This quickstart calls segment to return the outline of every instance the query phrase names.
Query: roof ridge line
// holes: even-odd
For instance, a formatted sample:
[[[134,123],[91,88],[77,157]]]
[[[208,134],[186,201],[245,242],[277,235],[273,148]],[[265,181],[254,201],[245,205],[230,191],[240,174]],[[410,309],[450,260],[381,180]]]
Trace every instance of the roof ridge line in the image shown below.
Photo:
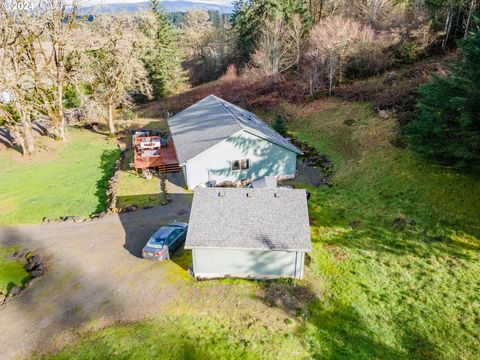
[[[238,118],[233,113],[228,106],[228,108],[227,108],[225,103],[223,102],[227,102],[233,106],[235,104],[232,104],[227,101],[220,98],[215,95],[212,94],[213,97],[214,95],[215,100],[225,108],[227,112],[235,121],[239,127],[243,130],[245,130],[245,128]]]
[[[238,106],[220,98],[213,94],[211,94],[217,102],[225,108],[227,112],[235,121],[241,130],[245,131],[253,135],[273,143],[288,150],[296,152],[300,154],[302,152],[297,149],[294,145],[290,144],[290,147],[278,141],[250,126],[243,124],[241,120],[237,117],[229,107],[227,108],[225,102],[233,106]],[[268,125],[261,120],[253,113],[245,109],[241,108],[243,110],[247,112],[252,115],[258,122],[258,120],[263,123],[268,127]],[[249,120],[252,121],[252,119],[249,115]]]

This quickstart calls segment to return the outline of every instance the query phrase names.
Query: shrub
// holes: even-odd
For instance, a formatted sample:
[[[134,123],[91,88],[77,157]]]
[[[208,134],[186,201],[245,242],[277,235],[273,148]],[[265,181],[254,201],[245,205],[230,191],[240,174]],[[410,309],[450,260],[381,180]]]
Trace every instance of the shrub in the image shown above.
[[[273,124],[272,123],[272,128],[280,134],[280,135],[285,136],[287,135],[287,131],[288,131],[285,121],[281,115],[277,115]]]

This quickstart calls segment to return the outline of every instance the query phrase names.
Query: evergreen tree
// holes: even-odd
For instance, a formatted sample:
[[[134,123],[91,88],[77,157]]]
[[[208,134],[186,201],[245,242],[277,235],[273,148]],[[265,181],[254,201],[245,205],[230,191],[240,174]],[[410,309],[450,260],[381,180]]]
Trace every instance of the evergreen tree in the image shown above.
[[[154,27],[145,29],[147,35],[153,37],[154,41],[154,45],[152,49],[147,52],[144,61],[153,89],[153,94],[155,98],[162,98],[174,92],[186,79],[186,74],[181,65],[183,59],[179,48],[176,34],[167,14],[161,9],[159,0],[151,0],[151,10],[154,16]]]
[[[272,128],[280,134],[280,135],[285,136],[287,135],[288,129],[286,124],[282,116],[281,115],[277,115],[273,124],[272,123]]]
[[[424,155],[443,162],[455,164],[461,166],[480,162],[480,31],[468,37],[459,44],[464,56],[464,60],[454,68],[450,76],[434,78],[431,82],[420,87],[420,98],[417,105],[420,112],[416,119],[407,127],[407,137],[413,149]]]

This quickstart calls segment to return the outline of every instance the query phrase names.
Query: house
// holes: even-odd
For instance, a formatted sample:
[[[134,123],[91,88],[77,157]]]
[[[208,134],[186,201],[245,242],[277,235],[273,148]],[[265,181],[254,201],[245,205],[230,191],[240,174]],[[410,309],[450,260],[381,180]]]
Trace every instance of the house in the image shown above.
[[[255,179],[267,176],[274,176],[280,179],[293,178],[296,172],[296,156],[302,152],[267,125],[254,114],[213,95],[212,94],[172,117],[168,121],[178,161],[183,171],[188,188],[192,189],[203,184],[215,184],[226,181],[237,181],[245,179]]]
[[[273,189],[233,188],[197,188],[194,193],[185,248],[192,250],[193,273],[197,278],[240,277],[265,279],[283,277],[303,278],[305,253],[311,251],[311,243],[306,194],[305,189],[291,189],[281,188]]]

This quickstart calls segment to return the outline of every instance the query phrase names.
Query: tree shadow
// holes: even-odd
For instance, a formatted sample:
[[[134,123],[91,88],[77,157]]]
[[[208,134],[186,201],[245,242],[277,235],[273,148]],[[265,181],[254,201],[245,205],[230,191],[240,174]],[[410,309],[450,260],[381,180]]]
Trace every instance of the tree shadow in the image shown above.
[[[388,345],[382,342],[359,313],[353,306],[349,305],[336,304],[327,308],[318,300],[314,300],[309,307],[310,313],[302,326],[305,333],[305,341],[314,354],[314,358],[331,359],[407,359],[410,357],[403,352]]]
[[[382,342],[359,313],[353,306],[329,303],[327,307],[316,292],[308,284],[300,283],[295,289],[289,280],[278,280],[276,281],[265,281],[261,283],[261,287],[255,296],[267,306],[280,309],[290,318],[296,318],[300,323],[296,332],[301,334],[303,344],[309,351],[312,358],[317,359],[408,359],[405,353]]]
[[[100,179],[96,182],[96,189],[95,194],[98,200],[97,206],[95,210],[91,215],[100,213],[106,210],[107,206],[107,195],[106,193],[109,187],[109,181],[115,173],[115,164],[118,158],[120,153],[119,149],[114,149],[110,150],[104,150],[100,158],[100,167],[102,171],[102,175]]]
[[[225,181],[238,181],[246,179],[258,179],[265,176],[294,177],[296,172],[295,164],[296,162],[295,153],[267,140],[253,136],[240,136],[232,136],[224,141],[235,149],[237,154],[232,156],[237,156],[238,158],[221,161],[216,160],[213,166],[207,170],[209,175],[205,174],[205,180],[214,181],[218,183]],[[249,159],[249,169],[233,170],[231,160],[239,160],[242,159]]]
[[[94,318],[102,317],[107,318],[117,313],[123,306],[123,300],[116,296],[110,296],[115,290],[109,282],[101,276],[96,276],[92,281],[91,275],[85,264],[79,263],[77,259],[68,256],[68,250],[65,251],[65,258],[51,258],[49,247],[43,244],[45,235],[37,232],[32,232],[30,228],[11,228],[0,228],[0,246],[25,246],[46,259],[48,263],[49,271],[37,279],[17,296],[0,311],[0,331],[4,334],[0,338],[0,348],[2,348],[2,357],[9,358],[29,355],[31,351],[46,349],[54,343],[55,337],[87,324]],[[62,236],[62,229],[60,225],[55,233],[50,235],[58,239],[58,245],[66,248]],[[108,306],[101,306],[100,301],[105,298],[109,299]],[[10,283],[9,290],[16,284]],[[88,286],[83,286],[84,282],[88,282]]]
[[[179,266],[179,267],[188,272],[192,269],[192,251],[184,248],[185,244],[185,241],[180,247],[175,250],[173,254],[171,254],[170,259],[173,262]]]
[[[174,200],[166,205],[147,209],[141,209],[137,211],[119,214],[119,218],[125,232],[125,242],[123,247],[133,256],[141,258],[141,251],[153,234],[161,227],[167,225],[175,220],[183,222],[188,222],[190,212],[191,196],[188,194],[175,194]]]

